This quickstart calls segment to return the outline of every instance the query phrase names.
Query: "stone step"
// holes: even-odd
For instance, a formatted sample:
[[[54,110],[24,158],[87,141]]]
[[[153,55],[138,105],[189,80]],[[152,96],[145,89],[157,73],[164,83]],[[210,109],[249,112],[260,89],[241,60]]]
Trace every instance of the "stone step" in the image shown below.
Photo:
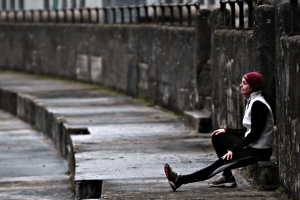
[[[246,170],[250,176],[252,180],[252,183],[256,185],[261,189],[259,190],[265,190],[267,191],[272,190],[276,190],[278,187],[279,182],[278,177],[279,172],[278,169],[278,165],[276,161],[276,160],[271,158],[271,160],[269,161],[260,161],[257,163],[246,168],[249,168]]]
[[[206,110],[195,110],[193,111],[184,111],[184,122],[185,126],[189,127],[195,131],[201,133],[205,133],[210,132],[212,128],[211,121],[211,112]]]

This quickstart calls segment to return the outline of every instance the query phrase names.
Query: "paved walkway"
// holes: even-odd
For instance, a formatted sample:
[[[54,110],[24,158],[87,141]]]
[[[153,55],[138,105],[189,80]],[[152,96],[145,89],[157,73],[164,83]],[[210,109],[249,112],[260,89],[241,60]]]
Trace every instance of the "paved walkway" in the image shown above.
[[[276,192],[260,191],[250,186],[239,174],[238,170],[234,171],[239,185],[234,188],[212,188],[208,186],[210,180],[182,186],[174,193],[168,184],[163,171],[163,165],[167,162],[178,171],[184,174],[193,172],[208,165],[216,159],[210,140],[210,134],[196,134],[189,131],[178,117],[155,107],[142,104],[128,97],[122,97],[82,85],[73,83],[41,79],[35,76],[6,73],[0,73],[0,93],[4,97],[12,99],[11,102],[16,102],[16,110],[12,106],[9,110],[16,111],[17,115],[41,130],[53,140],[56,146],[69,161],[74,149],[75,169],[75,190],[77,199],[100,195],[102,199],[245,199],[263,199],[270,200],[281,199]],[[69,133],[72,145],[65,138]],[[8,104],[1,102],[2,107]],[[75,148],[70,151],[71,147]]]
[[[6,199],[4,200],[14,199],[18,200],[51,199],[55,200],[60,199],[74,199],[73,193],[70,189],[71,185],[67,175],[64,174],[68,171],[68,169],[65,162],[54,148],[51,141],[47,140],[43,134],[34,130],[27,124],[23,122],[14,116],[0,110],[0,182],[0,199]]]

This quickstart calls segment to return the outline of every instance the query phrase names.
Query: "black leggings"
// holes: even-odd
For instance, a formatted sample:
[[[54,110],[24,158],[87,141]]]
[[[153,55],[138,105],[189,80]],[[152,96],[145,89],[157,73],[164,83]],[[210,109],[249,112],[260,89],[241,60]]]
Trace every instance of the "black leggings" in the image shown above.
[[[207,167],[200,170],[194,173],[187,175],[182,175],[179,180],[180,183],[185,184],[205,180],[211,177],[210,175],[217,169],[227,163],[237,160],[244,159],[229,167],[223,171],[223,175],[228,177],[232,176],[231,169],[247,166],[255,163],[258,161],[269,160],[272,154],[272,148],[264,149],[257,149],[249,147],[240,150],[233,153],[233,159],[228,161],[220,158],[227,153],[227,150],[230,150],[233,145],[244,137],[244,135],[240,133],[220,133],[222,134],[212,136],[212,142],[216,152],[219,159]]]

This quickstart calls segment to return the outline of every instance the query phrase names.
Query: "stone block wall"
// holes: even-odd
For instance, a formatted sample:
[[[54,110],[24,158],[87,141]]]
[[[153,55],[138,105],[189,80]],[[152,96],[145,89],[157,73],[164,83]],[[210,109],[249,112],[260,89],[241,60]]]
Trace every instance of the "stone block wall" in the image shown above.
[[[57,24],[1,23],[0,28],[0,66],[4,68],[28,71],[34,73],[65,77],[85,81],[95,82],[135,96],[141,95],[154,100],[158,103],[175,110],[183,111],[195,107],[196,70],[194,48],[195,50],[195,27],[176,27],[149,25],[121,25]],[[207,48],[205,52],[210,52]]]
[[[242,128],[242,122],[245,106],[244,98],[241,93],[239,85],[240,85],[243,75],[249,72],[254,71],[261,73],[264,77],[264,84],[265,88],[263,92],[266,99],[270,104],[274,112],[275,108],[275,21],[275,8],[268,6],[260,6],[255,10],[254,17],[254,30],[216,29],[212,36],[212,62],[211,66],[212,86],[212,122],[214,128],[224,127],[231,128]]]
[[[288,35],[291,31],[291,16],[289,3],[279,4],[276,10],[276,36],[277,74],[276,85],[277,95],[276,99],[277,113],[277,121],[278,133],[276,136],[278,156],[277,156],[279,167],[279,175],[280,183],[289,194],[292,194],[293,199],[300,199],[300,55],[300,35]],[[300,30],[300,14],[298,17],[298,25],[297,29]],[[298,13],[300,13],[300,3],[299,8]]]

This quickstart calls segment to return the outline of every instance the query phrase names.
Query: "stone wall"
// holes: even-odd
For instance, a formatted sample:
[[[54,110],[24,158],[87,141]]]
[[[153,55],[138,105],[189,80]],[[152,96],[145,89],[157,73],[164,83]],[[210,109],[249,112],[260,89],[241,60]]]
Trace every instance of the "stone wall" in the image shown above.
[[[278,5],[277,9],[267,6],[261,6],[256,9],[254,15],[254,26],[253,30],[239,30],[217,29],[213,32],[212,39],[212,97],[212,120],[214,128],[221,127],[242,128],[241,122],[243,115],[245,104],[239,88],[242,76],[249,71],[255,71],[261,73],[265,79],[264,88],[265,86],[264,95],[272,107],[277,129],[275,136],[274,152],[278,164],[279,178],[280,185],[295,199],[299,199],[300,185],[300,135],[300,83],[299,79],[300,53],[300,35],[290,35],[291,29],[291,15],[289,3],[285,3]],[[296,28],[300,31],[300,22]],[[298,23],[300,20],[300,15],[298,15]],[[300,3],[299,5],[299,14],[300,12]]]
[[[197,88],[197,70],[195,54],[195,27],[177,27],[154,25],[101,25],[75,24],[1,23],[0,28],[0,68],[23,70],[34,73],[65,77],[85,81],[91,81],[136,96],[140,95],[155,100],[157,104],[163,105],[172,109],[181,111],[194,109],[199,102]],[[206,55],[204,59],[209,59],[210,46],[202,46]],[[201,76],[207,77],[204,82],[209,82],[209,69],[205,66],[206,74]],[[202,23],[208,23],[209,11]],[[210,41],[210,32],[203,32],[207,35],[206,40]],[[210,90],[203,95],[210,95]],[[197,37],[202,37],[201,32]],[[198,52],[202,50],[197,47]],[[201,69],[198,74],[202,73]]]
[[[254,17],[254,26],[253,30],[240,30],[218,29],[214,31],[212,38],[212,63],[211,67],[212,73],[212,119],[213,127],[217,128],[221,127],[234,128],[242,128],[242,118],[244,113],[245,105],[244,97],[241,94],[239,85],[240,85],[243,75],[249,72],[254,71],[261,73],[264,77],[264,84],[265,88],[263,92],[266,99],[270,104],[274,112],[275,108],[275,24],[274,20],[275,16],[275,8],[268,6],[260,6],[255,10]]]
[[[300,199],[300,70],[300,35],[288,35],[291,31],[291,23],[290,8],[289,3],[283,3],[278,6],[276,10],[276,44],[277,66],[277,78],[276,82],[277,98],[277,120],[278,133],[276,136],[278,154],[279,172],[279,177],[281,185],[288,191],[288,193],[293,195],[293,199]],[[298,23],[298,30],[300,30],[300,24]],[[300,14],[298,20],[299,23],[300,21]],[[300,12],[300,3],[299,5],[299,14]]]

